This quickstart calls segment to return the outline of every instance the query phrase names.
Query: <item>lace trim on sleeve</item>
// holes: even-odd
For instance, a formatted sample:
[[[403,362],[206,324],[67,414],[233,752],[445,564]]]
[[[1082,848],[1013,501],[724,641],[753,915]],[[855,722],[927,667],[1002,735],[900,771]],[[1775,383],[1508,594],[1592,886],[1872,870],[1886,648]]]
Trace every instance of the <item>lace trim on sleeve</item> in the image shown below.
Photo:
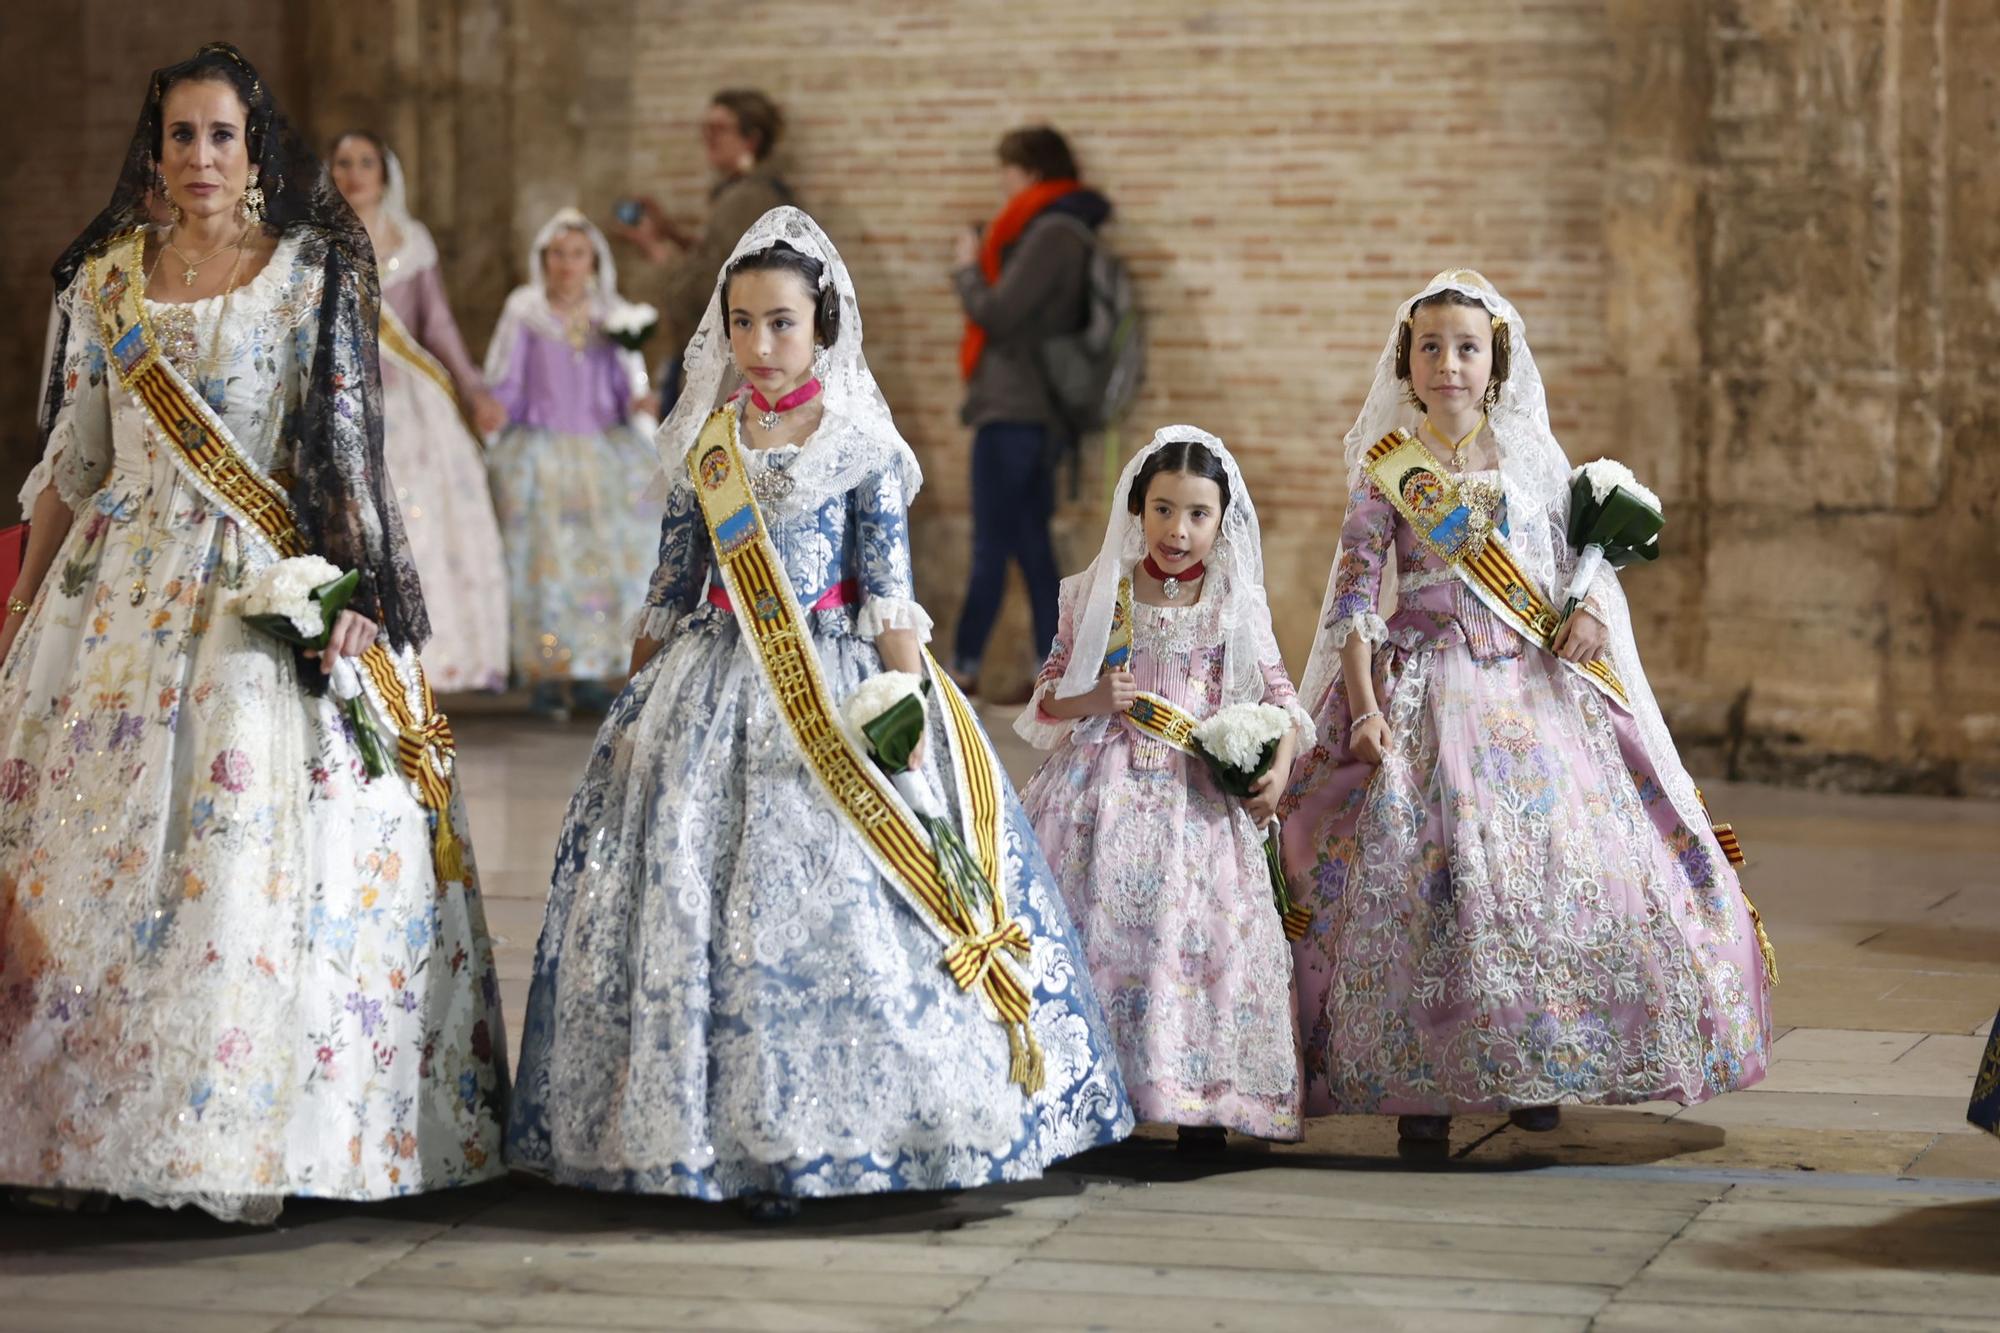
[[[685,613],[681,609],[671,606],[645,606],[625,622],[624,632],[628,642],[643,638],[664,643]]]
[[[920,604],[912,599],[870,596],[861,607],[856,621],[856,633],[861,637],[874,639],[886,630],[910,630],[916,632],[921,642],[930,642],[934,622]]]
[[[1378,645],[1386,641],[1389,635],[1386,623],[1379,614],[1369,611],[1341,617],[1330,622],[1326,627],[1327,638],[1335,651],[1342,649],[1350,636],[1357,634],[1366,642],[1372,645]]]

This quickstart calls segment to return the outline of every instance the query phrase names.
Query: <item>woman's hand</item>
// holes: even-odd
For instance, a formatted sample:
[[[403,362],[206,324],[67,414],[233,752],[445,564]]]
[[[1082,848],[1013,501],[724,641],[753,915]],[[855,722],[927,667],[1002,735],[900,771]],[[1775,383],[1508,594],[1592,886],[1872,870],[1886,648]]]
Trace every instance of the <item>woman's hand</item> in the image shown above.
[[[615,233],[638,248],[648,261],[654,263],[662,262],[667,256],[666,242],[674,238],[675,229],[657,201],[649,196],[639,196],[636,201],[640,205],[641,217],[635,224],[616,224]]]
[[[1585,665],[1603,656],[1608,640],[1608,631],[1603,621],[1585,607],[1579,607],[1576,613],[1571,615],[1558,634],[1552,650],[1563,660]]]
[[[983,242],[977,229],[968,228],[957,236],[954,253],[954,264],[956,268],[972,267],[978,263]]]
[[[632,649],[628,677],[634,677],[647,665],[663,646],[663,641],[640,636],[635,639]]]
[[[319,654],[322,672],[330,672],[337,657],[359,657],[376,641],[378,628],[375,622],[351,610],[343,610],[337,618],[325,648]]]
[[[492,393],[480,393],[474,397],[471,407],[471,417],[476,430],[482,436],[491,435],[503,429],[508,423],[508,413]]]
[[[1290,731],[1281,739],[1271,767],[1252,784],[1251,794],[1243,799],[1245,808],[1260,829],[1275,819],[1278,805],[1288,785],[1296,744],[1296,731]]]
[[[649,392],[634,399],[631,405],[632,415],[650,417],[656,419],[660,416],[662,403],[660,395],[656,392]]]
[[[1386,755],[1390,740],[1390,732],[1385,720],[1378,714],[1365,720],[1350,729],[1349,745],[1351,750],[1358,759],[1370,765],[1381,765]]]

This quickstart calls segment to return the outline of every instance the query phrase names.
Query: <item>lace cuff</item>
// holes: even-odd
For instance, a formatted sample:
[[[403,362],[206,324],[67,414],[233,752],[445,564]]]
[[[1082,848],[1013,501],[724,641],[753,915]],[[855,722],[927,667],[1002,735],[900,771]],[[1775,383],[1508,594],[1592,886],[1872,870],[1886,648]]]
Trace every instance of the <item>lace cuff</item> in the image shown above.
[[[861,637],[874,639],[887,630],[908,630],[916,632],[921,642],[930,642],[933,625],[932,619],[919,603],[912,599],[886,597],[870,595],[863,604],[857,616],[856,633]]]
[[[671,606],[649,606],[643,608],[627,620],[623,631],[628,642],[643,638],[664,643],[684,614],[679,608]]]
[[[1385,622],[1379,614],[1371,611],[1351,616],[1344,616],[1329,623],[1327,627],[1330,642],[1334,650],[1340,650],[1351,636],[1357,634],[1366,642],[1372,645],[1378,645],[1388,640],[1388,630]]]
[[[1303,754],[1313,748],[1317,742],[1317,728],[1313,717],[1300,706],[1295,699],[1282,705],[1295,727],[1297,737],[1296,754]]]
[[[1072,720],[1054,718],[1042,713],[1042,704],[1051,694],[1059,680],[1046,680],[1037,683],[1033,693],[1014,723],[1015,732],[1038,749],[1052,750],[1068,737],[1074,724]]]

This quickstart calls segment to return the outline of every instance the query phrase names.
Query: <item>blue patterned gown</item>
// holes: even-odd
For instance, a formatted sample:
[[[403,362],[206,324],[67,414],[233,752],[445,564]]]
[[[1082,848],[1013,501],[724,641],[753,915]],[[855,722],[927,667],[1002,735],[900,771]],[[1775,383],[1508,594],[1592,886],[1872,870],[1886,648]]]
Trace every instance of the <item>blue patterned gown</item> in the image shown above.
[[[614,704],[565,820],[527,1009],[519,1083],[505,1145],[510,1164],[581,1186],[720,1199],[761,1191],[813,1196],[964,1186],[1036,1177],[1055,1160],[1128,1135],[1133,1116],[1071,926],[1012,786],[1005,787],[1007,900],[1033,929],[1033,1024],[1046,1056],[1047,1086],[1031,1098],[1009,1079],[1009,1040],[981,997],[960,991],[943,968],[941,945],[869,859],[857,835],[822,795],[731,615],[708,602],[712,545],[684,471],[671,493],[642,631],[666,643]],[[835,700],[882,668],[872,638],[886,628],[929,628],[913,597],[905,477],[892,466],[826,497],[806,486],[761,508],[802,608],[847,578],[858,580],[861,604],[805,613]],[[799,448],[744,452],[753,475],[794,465]],[[933,780],[952,801],[950,779],[936,743],[927,747]],[[930,734],[944,727],[934,700]]]

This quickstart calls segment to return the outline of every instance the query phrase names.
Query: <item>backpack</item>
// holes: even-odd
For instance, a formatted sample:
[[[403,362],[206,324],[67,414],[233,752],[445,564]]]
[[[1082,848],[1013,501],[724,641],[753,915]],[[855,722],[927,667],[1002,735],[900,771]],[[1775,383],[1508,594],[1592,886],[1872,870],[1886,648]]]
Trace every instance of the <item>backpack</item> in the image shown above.
[[[1048,338],[1037,346],[1041,370],[1056,405],[1068,424],[1072,439],[1111,428],[1131,406],[1144,379],[1146,353],[1145,331],[1129,266],[1081,219],[1057,212],[1049,217],[1082,233],[1091,245],[1085,274],[1083,319],[1074,331]]]

